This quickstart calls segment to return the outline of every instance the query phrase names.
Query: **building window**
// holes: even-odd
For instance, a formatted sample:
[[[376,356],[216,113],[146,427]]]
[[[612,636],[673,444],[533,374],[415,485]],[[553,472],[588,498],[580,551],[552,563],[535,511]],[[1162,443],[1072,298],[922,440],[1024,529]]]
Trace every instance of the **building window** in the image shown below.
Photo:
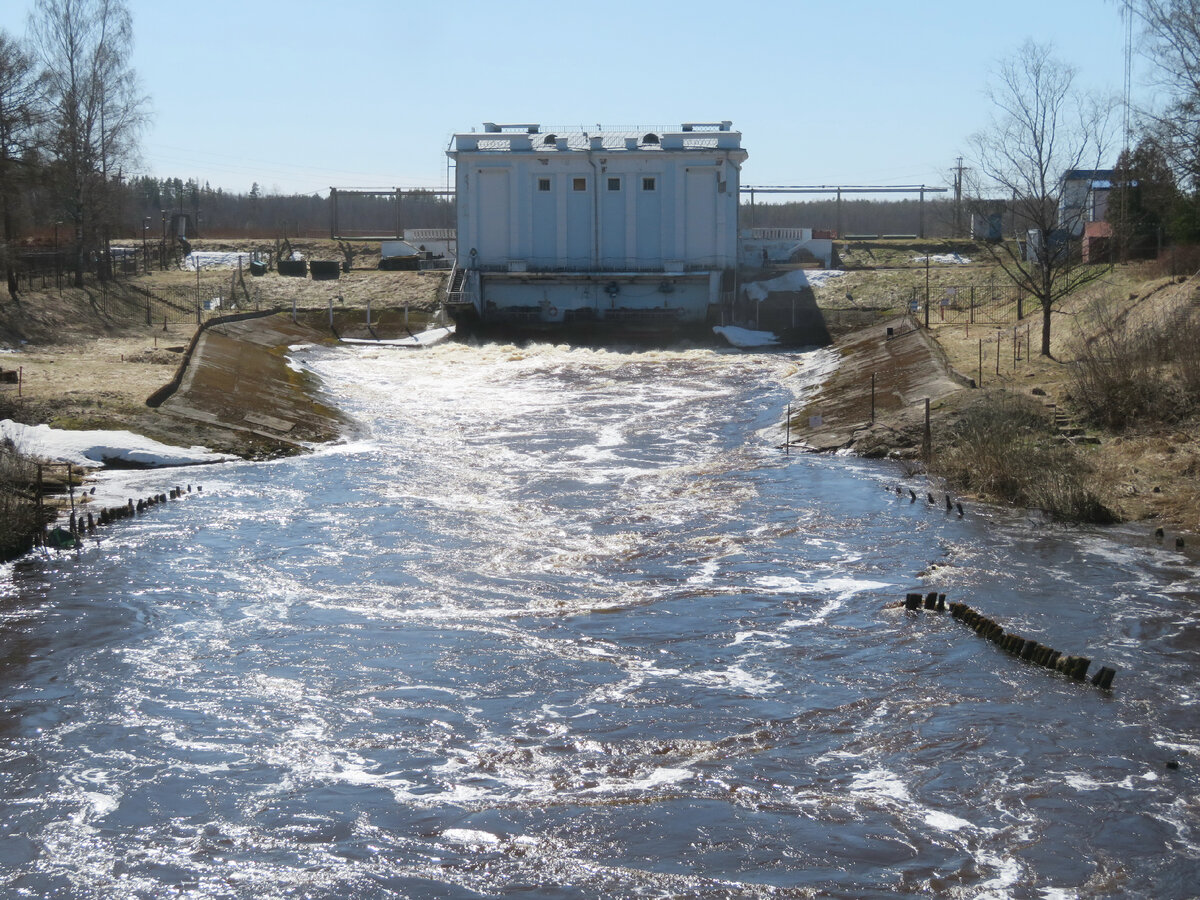
[[[578,192],[587,191],[587,179],[584,177],[575,177],[572,181],[572,187],[574,191]]]
[[[642,190],[651,192],[656,190],[656,177],[642,177]]]
[[[621,179],[618,177],[609,177],[607,180],[607,187],[608,191],[621,191]]]
[[[537,190],[540,192],[549,192],[551,189],[551,179],[547,177],[539,177],[537,180]]]

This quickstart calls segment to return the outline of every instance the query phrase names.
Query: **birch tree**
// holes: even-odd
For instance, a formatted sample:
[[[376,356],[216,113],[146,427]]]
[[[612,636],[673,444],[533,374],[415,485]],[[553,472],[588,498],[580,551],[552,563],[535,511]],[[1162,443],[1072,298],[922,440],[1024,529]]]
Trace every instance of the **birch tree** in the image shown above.
[[[969,201],[981,207],[1000,198],[1010,204],[1018,240],[988,244],[994,259],[1015,286],[1038,300],[1042,313],[1041,355],[1051,356],[1051,320],[1054,307],[1069,294],[1106,274],[1104,266],[1082,266],[1065,235],[1081,226],[1077,211],[1063,221],[1064,176],[1072,170],[1097,170],[1107,149],[1110,107],[1075,90],[1075,69],[1054,58],[1050,47],[1028,40],[1012,57],[1003,60],[986,93],[994,107],[990,126],[969,138],[974,157]]]
[[[136,154],[138,137],[147,117],[147,99],[141,94],[135,71],[128,64],[133,39],[132,20],[125,0],[36,0],[29,24],[34,46],[44,67],[49,107],[48,147],[54,158],[57,196],[63,213],[73,226],[75,285],[81,287],[88,253],[99,248],[110,218],[111,181]]]

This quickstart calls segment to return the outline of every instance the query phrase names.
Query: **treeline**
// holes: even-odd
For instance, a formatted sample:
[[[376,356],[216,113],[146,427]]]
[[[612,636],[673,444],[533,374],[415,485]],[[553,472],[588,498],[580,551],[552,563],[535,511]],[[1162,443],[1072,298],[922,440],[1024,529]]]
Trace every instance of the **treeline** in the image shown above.
[[[375,236],[393,235],[406,228],[453,228],[455,224],[455,204],[439,194],[421,190],[379,194],[338,191],[336,196],[264,193],[256,182],[247,193],[230,192],[193,179],[136,177],[123,190],[122,213],[116,235],[139,238],[145,229],[153,239],[164,231],[189,237],[315,237],[334,233],[344,236],[369,234]]]
[[[854,234],[889,234],[922,235],[933,238],[949,238],[955,236],[955,205],[953,200],[926,198],[923,203],[919,198],[889,199],[850,199],[844,195],[840,202],[835,197],[812,200],[781,202],[762,202],[762,195],[755,196],[754,201],[743,195],[739,226],[747,228],[790,227],[833,231],[841,235]],[[960,230],[964,233],[970,222],[965,222]]]
[[[139,138],[148,116],[148,101],[129,62],[133,35],[132,18],[124,0],[34,0],[27,41],[18,41],[0,29],[0,211],[4,230],[0,246],[10,294],[17,298],[16,264],[21,247],[39,230],[53,232],[67,254],[76,285],[110,238],[121,202],[122,174],[136,154]]]

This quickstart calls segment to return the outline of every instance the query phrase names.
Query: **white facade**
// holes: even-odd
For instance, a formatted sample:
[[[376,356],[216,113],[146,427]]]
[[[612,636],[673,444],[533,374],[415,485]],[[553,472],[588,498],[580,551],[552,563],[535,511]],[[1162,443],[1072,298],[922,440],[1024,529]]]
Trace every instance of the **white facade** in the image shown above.
[[[548,322],[636,318],[630,311],[660,309],[681,321],[703,320],[709,306],[720,302],[723,287],[737,263],[740,166],[747,156],[729,122],[687,124],[673,131],[551,132],[536,125],[484,125],[484,131],[456,134],[449,154],[456,168],[458,258],[482,316]]]

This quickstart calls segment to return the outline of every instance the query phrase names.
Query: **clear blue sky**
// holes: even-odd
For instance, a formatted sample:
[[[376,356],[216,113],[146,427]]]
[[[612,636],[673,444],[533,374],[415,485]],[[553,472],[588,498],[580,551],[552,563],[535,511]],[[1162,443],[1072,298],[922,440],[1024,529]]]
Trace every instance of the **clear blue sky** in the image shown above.
[[[325,193],[329,187],[442,186],[449,137],[487,121],[616,127],[731,119],[749,153],[742,184],[950,184],[948,171],[990,114],[984,91],[991,70],[1027,38],[1052,43],[1059,58],[1079,68],[1079,85],[1120,96],[1123,77],[1124,28],[1117,3],[1099,0],[1007,0],[1003,3],[764,0],[578,3],[519,0],[419,5],[390,0],[351,0],[321,4],[278,0],[206,0],[201,5],[129,0],[136,30],[133,62],[154,109],[139,170],[156,176],[193,177],[234,192],[247,192],[256,181],[264,191]],[[23,36],[31,0],[8,0],[0,8],[0,27]],[[1147,95],[1140,74],[1146,64],[1135,58],[1135,95]]]

